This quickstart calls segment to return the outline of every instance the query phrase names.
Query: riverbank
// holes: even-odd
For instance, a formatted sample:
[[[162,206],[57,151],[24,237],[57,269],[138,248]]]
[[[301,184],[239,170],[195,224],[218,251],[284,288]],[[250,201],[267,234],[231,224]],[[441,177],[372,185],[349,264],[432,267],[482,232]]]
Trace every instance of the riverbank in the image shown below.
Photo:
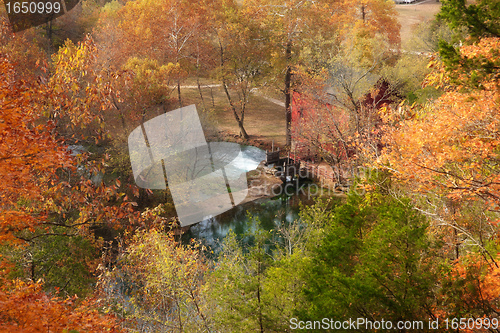
[[[236,134],[226,131],[219,131],[216,133],[208,133],[206,137],[209,142],[217,141],[230,142],[237,143],[241,145],[253,146],[259,148],[263,150],[271,150],[272,148],[277,149],[278,147],[283,150],[284,146],[279,143],[272,140],[272,138],[262,135],[251,135],[249,139],[245,139]]]
[[[246,203],[252,201],[263,198],[271,198],[275,196],[280,192],[280,188],[283,184],[279,177],[274,176],[274,170],[264,166],[264,161],[259,164],[256,170],[253,170],[247,173],[248,192],[247,196],[242,203]]]

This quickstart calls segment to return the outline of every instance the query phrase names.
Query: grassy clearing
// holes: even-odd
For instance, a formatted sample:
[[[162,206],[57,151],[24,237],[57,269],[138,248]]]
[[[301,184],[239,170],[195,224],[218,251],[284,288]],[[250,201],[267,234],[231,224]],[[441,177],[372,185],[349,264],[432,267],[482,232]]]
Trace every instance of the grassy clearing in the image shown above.
[[[421,2],[414,4],[400,4],[396,5],[396,10],[398,13],[398,18],[401,25],[401,40],[403,45],[411,39],[413,32],[414,28],[421,23],[431,21],[439,11],[441,7],[441,3],[434,0],[429,0]]]
[[[244,122],[245,128],[252,139],[268,142],[274,140],[275,144],[285,145],[285,109],[259,96],[252,95],[248,104]],[[206,105],[210,112],[212,121],[218,130],[229,134],[235,135],[239,134],[239,129],[222,88],[218,87],[209,88],[205,86],[202,90]],[[198,111],[203,110],[203,105],[197,89],[187,88],[181,90],[184,105],[196,104]]]
[[[220,82],[217,82],[217,81],[210,78],[208,78],[200,77],[199,79],[200,85],[211,85],[220,84]],[[190,77],[183,80],[181,84],[184,86],[195,86],[197,85],[197,81],[196,77]]]

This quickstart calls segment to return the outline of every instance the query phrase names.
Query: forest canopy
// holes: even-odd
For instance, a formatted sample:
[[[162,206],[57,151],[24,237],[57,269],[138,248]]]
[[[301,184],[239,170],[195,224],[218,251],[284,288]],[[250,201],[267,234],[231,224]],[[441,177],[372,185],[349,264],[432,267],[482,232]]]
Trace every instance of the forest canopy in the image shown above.
[[[6,0],[0,6],[0,277],[0,332],[269,332],[312,331],[293,323],[312,323],[327,318],[340,322],[361,317],[370,322],[422,322],[421,332],[439,322],[438,331],[499,332],[500,290],[499,242],[500,204],[500,7],[497,0],[444,0],[440,3],[395,4],[393,0],[289,1],[82,0],[69,12],[45,24],[15,32],[8,20]],[[217,221],[218,216],[201,222],[206,231],[218,228],[226,234],[219,244],[208,245],[206,238],[189,239],[189,230],[181,228],[170,189],[152,190],[136,186],[126,141],[131,131],[163,113],[195,103],[207,141],[230,141],[269,150],[279,147],[288,158],[315,171],[304,183],[282,184],[274,169],[261,166],[245,175],[263,174],[262,179],[308,193],[307,201],[297,195],[259,198],[260,212],[279,205],[269,222],[250,212],[242,219],[235,210],[225,213],[248,222],[245,231]],[[409,8],[416,10],[431,5],[438,13],[410,30],[405,26]],[[472,319],[473,324],[452,321],[456,318]],[[358,331],[374,331],[364,325]]]

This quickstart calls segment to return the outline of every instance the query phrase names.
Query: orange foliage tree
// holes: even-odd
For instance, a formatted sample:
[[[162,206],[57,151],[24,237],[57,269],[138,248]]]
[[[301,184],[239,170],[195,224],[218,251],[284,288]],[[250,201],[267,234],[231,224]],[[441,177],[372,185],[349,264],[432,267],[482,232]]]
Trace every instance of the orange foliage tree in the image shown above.
[[[122,200],[116,201],[117,191],[121,184],[106,186],[96,186],[86,177],[104,170],[104,162],[96,162],[88,165],[82,175],[75,175],[74,163],[78,161],[71,158],[67,150],[57,138],[51,122],[47,122],[41,117],[40,110],[34,107],[32,92],[44,89],[43,85],[29,85],[15,80],[15,71],[6,59],[2,58],[0,62],[0,105],[2,109],[0,125],[0,173],[4,182],[0,191],[1,202],[0,227],[0,237],[12,238],[13,233],[23,230],[33,231],[33,228],[47,222],[47,218],[55,213],[66,223],[65,213],[77,209],[81,212],[73,222],[77,225],[87,225],[104,220],[115,221],[126,217],[131,206]],[[52,221],[51,225],[61,225],[62,222]],[[62,181],[58,176],[64,175],[68,181]],[[112,201],[114,205],[106,205]]]
[[[333,105],[331,96],[328,95],[329,88],[327,83],[328,71],[324,70],[315,75],[307,73],[303,68],[299,68],[295,73],[297,80],[300,81],[300,93],[294,94],[294,111],[292,115],[293,125],[293,136],[295,145],[300,155],[304,157],[311,157],[316,154],[321,156],[335,168],[342,169],[347,169],[347,163],[352,154],[354,146],[353,137],[353,132],[349,130],[349,113],[344,109]],[[335,174],[340,177],[340,171]],[[338,177],[337,181],[341,182]]]
[[[96,309],[96,301],[88,300],[81,302],[75,298],[61,299],[42,292],[41,283],[26,283],[19,281],[1,281],[0,294],[0,332],[17,332],[21,333],[36,332],[90,332],[94,333],[115,332],[123,332],[114,316],[100,314]]]
[[[256,0],[246,0],[244,4],[246,14],[259,24],[264,34],[261,38],[266,38],[272,49],[269,61],[272,68],[277,71],[276,76],[280,78],[278,82],[279,88],[284,94],[285,100],[286,135],[286,146],[291,148],[291,113],[293,89],[292,71],[295,65],[299,63],[299,55],[306,45],[310,46],[316,51],[322,50],[331,46],[333,34],[338,31],[339,24],[336,20],[335,12],[328,1],[315,2],[311,1],[290,1],[284,2],[273,0],[260,1]],[[318,47],[315,39],[322,41],[322,45]]]
[[[438,299],[438,304],[435,314],[440,318],[440,322],[444,322],[447,318],[450,326],[455,325],[455,329],[460,327],[460,331],[471,333],[481,331],[487,331],[498,332],[500,328],[497,315],[500,310],[500,267],[489,263],[479,256],[471,254],[463,257],[460,261],[455,262],[442,278],[440,282],[441,288]],[[464,325],[458,320],[451,322],[454,318],[472,318],[476,319],[474,323],[468,319],[468,325]]]
[[[199,60],[205,52],[207,44],[204,40],[207,25],[211,23],[206,16],[212,5],[212,1],[193,2],[180,0],[167,0],[157,1],[143,0],[141,1],[127,2],[123,7],[113,10],[105,11],[101,17],[99,33],[105,46],[106,52],[111,58],[118,60],[117,64],[112,65],[123,66],[130,57],[157,60],[160,66],[172,63],[177,70],[170,73],[176,84],[179,103],[182,104],[181,95],[181,84],[188,74],[195,71],[199,66]]]
[[[46,198],[44,194],[49,189],[51,181],[55,180],[55,172],[57,168],[70,166],[69,158],[66,152],[59,144],[50,130],[50,125],[37,124],[38,115],[34,109],[30,107],[31,96],[29,87],[21,82],[15,80],[15,71],[6,58],[0,58],[0,107],[2,111],[0,115],[0,172],[3,184],[0,190],[1,203],[0,224],[0,238],[10,238],[13,232],[32,227],[37,224],[37,216],[33,214],[32,208],[26,202],[45,202]]]
[[[211,29],[215,40],[219,66],[216,70],[217,79],[222,83],[222,87],[239,128],[241,136],[246,139],[250,138],[244,126],[244,121],[249,100],[252,89],[256,88],[257,82],[269,71],[269,45],[261,33],[265,33],[251,16],[246,8],[239,5],[233,1],[224,1],[219,7],[214,8]]]
[[[436,69],[428,78],[428,82],[445,87],[446,91],[438,100],[421,108],[412,118],[402,122],[388,132],[387,139],[390,147],[381,161],[389,163],[397,178],[417,184],[417,189],[423,191],[436,190],[452,199],[461,200],[483,200],[492,212],[500,213],[500,170],[498,165],[500,145],[500,98],[498,80],[498,69],[482,80],[479,88],[475,88],[451,83],[449,76],[439,62],[432,62]],[[500,44],[500,38],[486,38],[475,44],[461,47],[461,55],[466,58],[487,60],[498,55]],[[463,72],[458,75],[463,79],[473,74],[473,72]],[[387,116],[388,121],[393,120],[394,114]]]
[[[12,242],[23,240],[28,243],[36,237],[53,234],[51,226],[65,224],[69,231],[63,234],[79,233],[82,227],[99,221],[99,216],[105,221],[107,209],[101,209],[108,202],[102,198],[110,198],[114,192],[102,186],[97,192],[86,180],[71,189],[70,183],[61,181],[58,176],[61,170],[71,171],[73,162],[65,148],[56,138],[51,125],[41,118],[38,109],[33,107],[33,98],[32,93],[36,87],[15,79],[16,75],[13,67],[6,58],[0,58],[0,107],[2,111],[0,115],[0,173],[3,184],[0,189],[0,241],[2,245],[12,245]],[[103,316],[96,312],[96,305],[86,301],[82,303],[75,300],[64,300],[42,292],[42,283],[14,281],[6,279],[9,271],[2,257],[0,272],[0,332],[26,332],[76,330],[84,332],[118,332],[117,323],[112,317]],[[82,210],[76,220],[65,219],[65,204],[74,207],[81,204]],[[114,219],[124,217],[116,211],[119,206],[110,208]],[[91,211],[101,215],[92,216]],[[66,195],[70,188],[72,195]]]
[[[297,65],[304,65],[309,70],[317,74],[323,68],[329,67],[334,56],[347,46],[354,48],[360,56],[359,62],[364,58],[373,58],[383,43],[395,48],[399,46],[399,25],[395,17],[394,4],[388,1],[369,0],[355,1],[296,1],[282,2],[271,0],[262,1],[256,0],[249,0],[244,3],[247,8],[248,15],[258,22],[266,33],[264,38],[268,40],[273,50],[270,60],[271,66],[277,70],[276,76],[280,78],[284,74],[284,85],[279,88],[285,94],[286,133],[286,145],[291,148],[292,134],[291,124],[292,118],[292,97],[297,82],[294,78],[294,72]],[[350,58],[356,58],[351,52],[347,52]],[[374,44],[372,40],[377,40],[378,44]]]
[[[114,107],[113,101],[119,98],[119,93],[112,83],[118,74],[110,71],[97,63],[99,51],[91,36],[87,35],[84,40],[76,45],[69,40],[53,56],[53,71],[47,82],[39,86],[40,90],[39,106],[49,117],[58,121],[65,119],[69,124],[84,127],[92,123],[103,124],[103,111]]]
[[[342,28],[344,36],[352,34],[360,39],[372,39],[378,36],[383,36],[392,47],[398,47],[400,42],[400,36],[399,31],[400,25],[395,14],[395,7],[394,2],[390,1],[368,0],[346,1],[338,5],[342,7],[341,21],[345,22]]]
[[[3,1],[0,1],[0,55],[8,56],[12,66],[17,69],[16,76],[21,79],[35,81],[39,77],[46,77],[46,75],[37,64],[46,59],[46,54],[43,50],[43,38],[40,38],[40,32],[39,28],[33,28],[18,33],[14,33],[8,22]]]
[[[389,125],[386,129],[385,140],[386,148],[377,163],[380,167],[390,171],[397,180],[413,193],[417,203],[416,207],[427,215],[432,222],[433,231],[447,244],[445,256],[459,260],[454,266],[449,280],[450,288],[457,288],[451,294],[460,290],[461,296],[454,300],[456,308],[446,311],[461,311],[454,314],[491,315],[492,311],[498,311],[498,284],[495,279],[498,275],[498,224],[500,220],[500,87],[498,83],[500,39],[491,37],[461,47],[454,66],[444,66],[438,59],[430,63],[434,70],[427,78],[427,83],[443,88],[444,94],[435,101],[421,107],[403,107],[396,111],[386,110],[381,114]],[[476,266],[464,263],[475,254],[480,260],[476,258]]]

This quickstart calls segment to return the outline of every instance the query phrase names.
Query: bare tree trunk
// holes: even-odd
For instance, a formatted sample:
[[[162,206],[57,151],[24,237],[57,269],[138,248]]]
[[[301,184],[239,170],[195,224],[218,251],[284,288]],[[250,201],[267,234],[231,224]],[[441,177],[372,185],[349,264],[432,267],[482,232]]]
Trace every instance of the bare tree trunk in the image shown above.
[[[49,60],[54,51],[53,44],[53,30],[52,21],[47,22],[45,29],[47,29],[46,30],[48,42],[47,47],[47,55],[49,56]]]
[[[121,120],[122,126],[124,131],[126,130],[126,126],[125,117],[121,109],[118,105],[116,101],[114,96],[112,94],[112,98],[113,104],[117,110],[119,114],[119,116]]]
[[[214,88],[210,87],[211,97],[212,103],[212,107],[215,107],[215,103],[214,98],[213,89]]]
[[[259,319],[258,317],[259,323],[260,333],[264,333],[263,320],[262,308],[262,304],[260,292],[261,288],[260,273],[261,275],[260,268],[260,262],[259,264],[259,270],[258,275],[259,273],[258,280],[257,294],[257,298],[259,305],[259,314],[258,312]]]
[[[197,84],[200,97],[202,102],[203,110],[205,111],[207,110],[205,102],[202,91],[199,79],[199,76],[197,76]]]
[[[196,308],[198,314],[202,319],[207,332],[211,333],[210,327],[208,325],[206,316],[203,314],[198,304],[197,298],[196,297],[193,293],[191,289],[189,289],[189,290],[189,294]],[[188,288],[192,287],[190,286],[188,286]]]
[[[290,59],[291,61],[292,53],[291,46],[292,48],[292,42],[288,41],[286,48],[286,59],[288,63],[287,65],[285,77],[285,102],[286,124],[286,146],[291,150],[291,123],[292,119],[291,100],[291,93],[292,95],[291,86],[291,76],[292,78]]]
[[[238,124],[240,131],[240,136],[242,136],[245,140],[250,138],[246,131],[243,124],[244,110],[242,110],[242,118],[239,117],[236,108],[228,90],[227,85],[225,81],[225,79],[222,79],[223,83],[222,85],[223,87],[228,100],[233,112],[233,114]]]
[[[227,87],[227,83],[224,76],[222,76],[222,85],[224,89],[225,93],[230,105],[233,112],[233,114],[238,124],[240,131],[240,136],[242,136],[245,140],[249,139],[249,136],[244,128],[243,122],[244,116],[244,109],[240,111],[242,116],[240,120],[236,107],[231,97]],[[221,67],[224,66],[224,50],[221,41],[219,37],[220,60],[220,63]]]
[[[178,97],[179,105],[182,109],[183,104],[182,106],[181,92],[181,88],[180,79],[178,79],[177,82],[177,87]]]
[[[197,84],[200,97],[202,102],[203,110],[205,113],[207,109],[206,106],[201,87],[199,79],[200,75],[200,63],[199,59],[200,57],[199,44],[197,44],[197,55],[196,59],[197,65],[196,64],[197,78]]]

